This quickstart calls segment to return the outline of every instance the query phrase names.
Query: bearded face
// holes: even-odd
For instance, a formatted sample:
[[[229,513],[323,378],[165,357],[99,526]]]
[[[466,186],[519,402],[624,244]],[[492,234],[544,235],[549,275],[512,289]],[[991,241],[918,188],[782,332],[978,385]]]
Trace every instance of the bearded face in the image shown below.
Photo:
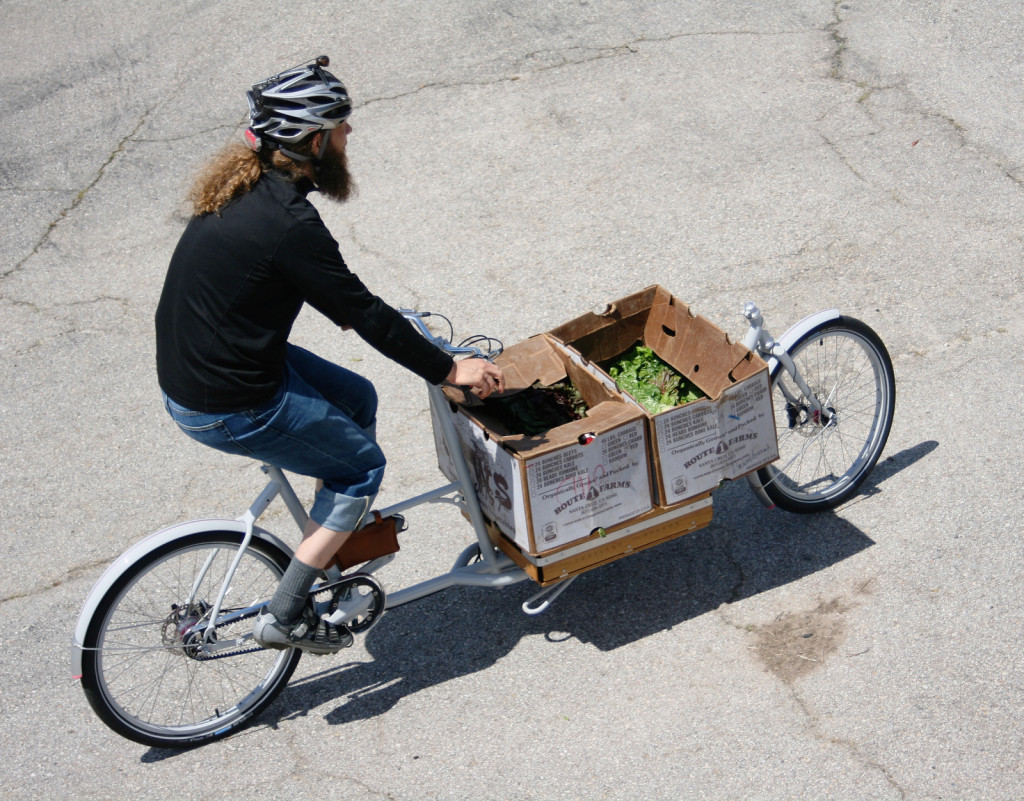
[[[315,165],[316,184],[322,193],[339,202],[344,202],[354,193],[355,186],[348,168],[347,155],[344,149],[336,149],[332,140],[328,145],[322,157]]]

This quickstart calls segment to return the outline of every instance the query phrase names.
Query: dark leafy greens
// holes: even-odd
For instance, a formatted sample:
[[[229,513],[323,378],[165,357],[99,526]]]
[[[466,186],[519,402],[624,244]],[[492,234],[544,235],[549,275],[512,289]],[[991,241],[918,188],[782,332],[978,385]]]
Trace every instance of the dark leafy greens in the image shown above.
[[[524,391],[502,396],[493,396],[486,399],[484,405],[488,412],[498,419],[509,432],[531,436],[542,434],[550,429],[583,417],[587,409],[586,404],[573,384],[567,379],[550,386],[541,385],[539,381]]]

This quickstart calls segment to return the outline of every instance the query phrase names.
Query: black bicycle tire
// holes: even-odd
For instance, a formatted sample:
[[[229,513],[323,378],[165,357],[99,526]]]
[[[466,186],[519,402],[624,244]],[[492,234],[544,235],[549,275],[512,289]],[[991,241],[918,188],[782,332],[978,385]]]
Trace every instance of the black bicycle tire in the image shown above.
[[[81,684],[90,705],[101,721],[118,734],[128,739],[150,747],[185,749],[217,740],[233,734],[250,723],[269,706],[286,686],[301,657],[301,651],[293,649],[279,653],[265,684],[252,699],[246,699],[245,709],[229,710],[222,721],[212,722],[200,731],[189,732],[143,723],[125,712],[109,692],[102,671],[102,651],[99,640],[107,621],[115,611],[123,593],[155,566],[188,549],[220,543],[237,549],[244,535],[235,531],[212,530],[185,535],[147,554],[126,570],[103,596],[90,621],[83,642],[83,666]],[[249,546],[249,551],[276,567],[277,579],[282,575],[291,557],[275,545],[254,537]]]
[[[778,475],[779,465],[769,465],[757,471],[757,479],[770,501],[780,508],[796,513],[814,513],[833,509],[853,496],[873,470],[885,447],[891,428],[895,411],[895,377],[891,358],[882,340],[870,326],[854,317],[843,316],[818,325],[800,337],[788,350],[797,360],[810,343],[816,340],[820,342],[830,335],[842,335],[853,338],[863,348],[874,373],[878,407],[868,434],[855,462],[855,471],[850,475],[843,474],[830,491],[819,493],[797,493],[789,490]],[[776,393],[776,385],[786,374],[782,363],[777,363],[771,373],[772,392]],[[786,433],[779,430],[781,451]],[[779,462],[783,464],[788,454],[782,453]],[[775,406],[779,406],[779,398],[775,396]],[[843,426],[840,409],[839,426]]]

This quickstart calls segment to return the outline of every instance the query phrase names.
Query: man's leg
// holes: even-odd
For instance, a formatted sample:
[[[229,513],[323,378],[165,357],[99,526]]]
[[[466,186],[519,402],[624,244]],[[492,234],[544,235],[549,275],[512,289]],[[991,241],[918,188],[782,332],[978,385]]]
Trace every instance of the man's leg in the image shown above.
[[[350,633],[343,627],[332,627],[314,616],[309,603],[309,590],[353,530],[358,529],[377,493],[386,462],[369,430],[376,407],[376,394],[370,382],[299,349],[290,348],[286,390],[280,407],[269,416],[258,434],[267,444],[258,455],[266,461],[292,472],[327,479],[319,483],[302,541],[265,612],[257,618],[253,632],[257,642],[268,647],[285,648],[295,646],[317,653],[331,653],[352,642]],[[330,400],[311,381],[332,391]],[[302,374],[294,366],[301,360]],[[362,419],[352,419],[355,412]]]
[[[300,620],[306,607],[309,591],[320,574],[348,538],[352,532],[339,532],[322,526],[310,519],[305,528],[304,537],[295,554],[267,608],[276,621],[284,625],[293,625]]]

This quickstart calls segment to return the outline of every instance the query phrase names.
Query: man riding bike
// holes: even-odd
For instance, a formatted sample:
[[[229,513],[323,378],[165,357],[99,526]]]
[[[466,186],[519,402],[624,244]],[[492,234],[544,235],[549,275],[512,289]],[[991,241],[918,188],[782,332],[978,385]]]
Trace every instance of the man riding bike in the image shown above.
[[[229,145],[212,160],[190,191],[193,213],[171,259],[155,318],[158,379],[168,412],[182,430],[193,439],[227,453],[248,456],[319,480],[303,539],[270,602],[255,621],[254,640],[268,648],[297,647],[313,653],[333,653],[352,643],[351,632],[316,617],[308,593],[321,571],[363,523],[380,486],[386,461],[374,435],[378,396],[371,381],[287,342],[293,323],[306,302],[344,329],[351,329],[385,355],[435,385],[445,381],[470,388],[481,398],[504,388],[501,370],[483,359],[452,360],[417,333],[397,311],[375,295],[347,267],[334,240],[306,195],[315,190],[340,203],[350,198],[353,188],[346,155],[352,105],[345,86],[325,68],[329,59],[324,56],[256,83],[248,93],[250,120],[244,142]]]

